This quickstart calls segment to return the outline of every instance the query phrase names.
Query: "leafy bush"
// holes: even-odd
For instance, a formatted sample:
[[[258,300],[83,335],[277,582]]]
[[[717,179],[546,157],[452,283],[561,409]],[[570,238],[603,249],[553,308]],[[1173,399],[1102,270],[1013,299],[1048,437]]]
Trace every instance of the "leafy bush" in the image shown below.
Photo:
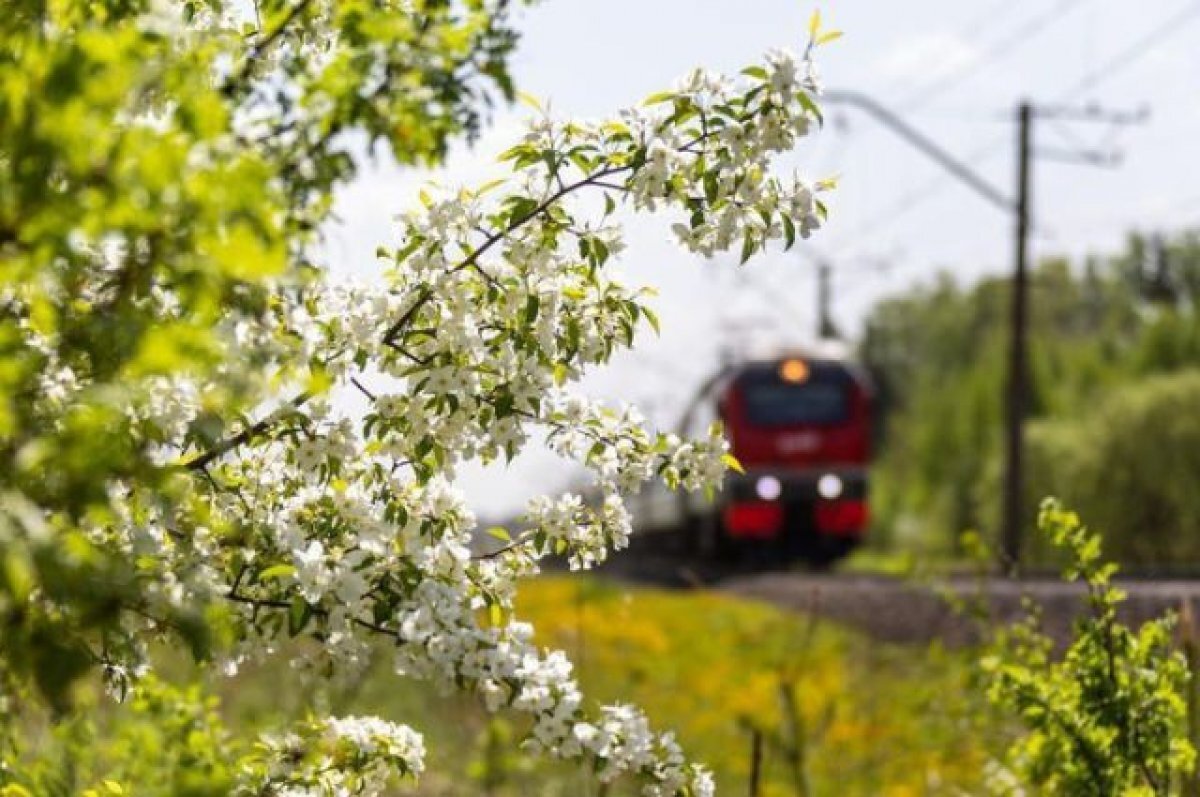
[[[0,797],[115,797],[134,794],[144,797],[226,797],[233,792],[239,755],[246,752],[228,732],[217,712],[217,701],[194,686],[178,688],[148,676],[120,712],[105,711],[92,694],[83,697],[87,711],[80,711],[59,722],[25,716],[19,730],[7,723],[0,723],[0,731],[6,731],[4,768],[0,775]]]
[[[1028,731],[1009,748],[1004,767],[993,771],[993,787],[1002,794],[1023,795],[1022,784],[1038,786],[1040,793],[1074,797],[1109,795],[1173,795],[1192,770],[1196,754],[1188,738],[1186,687],[1189,677],[1188,664],[1172,643],[1172,618],[1153,620],[1134,630],[1118,622],[1116,611],[1125,594],[1110,582],[1117,567],[1101,562],[1100,539],[1081,524],[1078,516],[1047,500],[1039,515],[1039,529],[1070,557],[1064,576],[1085,586],[1088,612],[1078,623],[1075,635],[1062,657],[1053,656],[1053,642],[1039,630],[1036,612],[1000,636],[995,651],[981,661],[992,702],[1018,717]]]

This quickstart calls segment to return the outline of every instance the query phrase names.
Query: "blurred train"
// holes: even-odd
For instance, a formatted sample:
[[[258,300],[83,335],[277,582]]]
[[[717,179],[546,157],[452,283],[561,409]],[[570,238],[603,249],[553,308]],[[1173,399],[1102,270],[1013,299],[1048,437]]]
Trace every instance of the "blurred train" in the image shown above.
[[[702,385],[687,408],[679,429],[686,434],[702,430],[714,418],[723,421],[733,454],[741,464],[745,473],[730,472],[715,501],[659,489],[646,491],[631,503],[636,529],[649,546],[723,560],[746,559],[769,566],[799,560],[821,568],[847,555],[863,540],[868,524],[868,468],[871,451],[872,387],[865,371],[842,355],[792,354],[725,366]]]

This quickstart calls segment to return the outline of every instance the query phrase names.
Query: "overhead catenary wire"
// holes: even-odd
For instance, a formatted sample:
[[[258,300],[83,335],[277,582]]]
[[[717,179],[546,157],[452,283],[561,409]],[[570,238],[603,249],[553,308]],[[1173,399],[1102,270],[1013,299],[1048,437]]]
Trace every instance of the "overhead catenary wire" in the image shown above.
[[[988,28],[995,27],[1005,15],[1013,13],[1020,5],[1023,0],[999,0],[980,13],[958,31],[956,38],[960,40],[973,40],[977,38]],[[934,79],[935,83],[947,76],[935,74]],[[926,90],[928,86],[917,88],[916,94]]]
[[[1150,51],[1149,46],[1180,31],[1200,15],[1200,0],[1193,0],[1128,45],[1107,58],[1100,66],[1088,72],[1059,95],[1056,101],[1062,102],[1077,98],[1081,93],[1095,88],[1133,65]],[[910,214],[941,193],[950,183],[948,175],[940,174],[928,182],[904,193],[867,221],[857,225],[844,236],[853,239],[851,252],[894,225],[896,221]],[[988,161],[1000,154],[1007,147],[1008,135],[987,142],[961,160],[976,164]]]
[[[1080,4],[1083,0],[1060,0],[1051,9],[1030,19],[985,50],[980,57],[969,62],[959,69],[942,76],[902,100],[900,105],[910,110],[918,108],[957,84],[973,76],[986,67],[1004,58],[1021,45],[1052,25]]]
[[[839,248],[839,254],[860,251],[864,246],[941,192],[950,184],[949,177],[944,173],[940,173],[898,196],[880,211],[871,214],[869,219],[857,225],[839,237],[848,240],[849,249]],[[967,154],[962,161],[977,165],[989,161],[1004,151],[1009,139],[1005,136],[991,139]]]
[[[988,49],[981,59],[923,88],[900,105],[909,113],[953,84],[969,77],[982,66],[1001,58],[1017,45],[1049,26],[1081,2],[1081,0],[1062,0],[1048,12],[1031,19]],[[856,247],[863,241],[863,237],[874,238],[880,231],[919,207],[924,202],[940,193],[948,183],[947,175],[941,174],[934,179],[899,197],[885,208],[884,212],[876,215],[884,217],[884,222],[871,221],[855,228],[849,235],[854,238]],[[963,160],[972,163],[978,163],[992,159],[1007,147],[1008,136],[999,136],[969,153]],[[1011,1],[998,4],[986,14],[980,16],[971,27],[976,29],[989,21],[994,21],[995,13],[1012,6]]]
[[[1184,30],[1188,24],[1200,16],[1200,0],[1193,0],[1142,36],[1104,61],[1100,66],[1087,73],[1071,86],[1059,97],[1059,101],[1075,98],[1084,92],[1093,89],[1129,67],[1151,52],[1151,46]]]
[[[924,87],[900,105],[909,113],[948,87],[971,76],[980,68],[1001,58],[1018,45],[1049,26],[1079,4],[1083,0],[1061,0],[1050,11],[1032,18],[990,47],[979,60]],[[863,239],[863,235],[872,238],[878,235],[879,231],[916,209],[925,201],[940,193],[948,182],[946,175],[940,175],[935,179],[901,196],[894,202],[889,204],[883,213],[876,214],[887,219],[881,223],[873,221],[855,228],[850,234],[857,246]],[[972,163],[987,161],[999,154],[1007,146],[1008,136],[1002,136],[989,141],[966,156],[963,160]],[[972,32],[993,21],[998,12],[1014,7],[1010,0],[995,5],[968,27]]]
[[[1137,62],[1147,52],[1150,44],[1160,41],[1200,15],[1200,2],[1192,2],[1108,58],[1097,68],[1089,71],[1061,95],[1061,102],[1101,84]],[[947,175],[941,175],[907,192],[888,205],[885,212],[862,224],[842,236],[850,238],[850,252],[862,251],[864,245],[943,190],[949,182]],[[967,155],[962,161],[976,165],[992,159],[1007,148],[1008,135],[987,142]],[[1049,12],[1027,22],[1021,29],[1027,31],[1045,27],[1077,5],[1080,0],[1063,0]],[[778,313],[781,309],[781,298],[764,286],[760,291]],[[846,250],[835,246],[840,256],[835,259],[822,254],[823,261],[844,261]],[[1041,226],[1034,228],[1040,237],[1057,237]],[[863,283],[858,283],[852,290],[839,292],[839,299],[856,292]],[[1001,49],[997,45],[988,51],[1002,55]],[[1014,37],[1005,37],[1004,42],[1015,42]],[[1069,129],[1063,134],[1071,135]]]

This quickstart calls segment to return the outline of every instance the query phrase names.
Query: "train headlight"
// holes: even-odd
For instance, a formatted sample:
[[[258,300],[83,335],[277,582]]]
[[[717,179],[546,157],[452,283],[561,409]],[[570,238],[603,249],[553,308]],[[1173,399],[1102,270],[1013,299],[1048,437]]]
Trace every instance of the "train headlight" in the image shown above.
[[[819,495],[823,498],[830,500],[836,499],[842,495],[844,488],[843,480],[835,474],[830,474],[832,473],[821,476],[817,483],[817,490]]]
[[[782,492],[782,485],[780,481],[777,477],[770,475],[760,477],[756,482],[755,487],[755,492],[760,499],[770,501],[778,499]]]
[[[778,372],[780,378],[786,382],[796,384],[801,383],[807,380],[809,376],[809,367],[802,359],[789,359],[784,361],[779,365]]]

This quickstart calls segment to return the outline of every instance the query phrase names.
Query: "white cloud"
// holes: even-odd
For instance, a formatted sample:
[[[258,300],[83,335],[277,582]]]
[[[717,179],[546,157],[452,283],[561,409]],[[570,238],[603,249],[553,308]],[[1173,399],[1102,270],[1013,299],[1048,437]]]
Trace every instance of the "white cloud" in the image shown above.
[[[946,32],[931,32],[898,42],[880,56],[874,70],[884,78],[899,81],[915,81],[926,83],[969,66],[978,60],[979,52],[972,44],[952,33]]]

